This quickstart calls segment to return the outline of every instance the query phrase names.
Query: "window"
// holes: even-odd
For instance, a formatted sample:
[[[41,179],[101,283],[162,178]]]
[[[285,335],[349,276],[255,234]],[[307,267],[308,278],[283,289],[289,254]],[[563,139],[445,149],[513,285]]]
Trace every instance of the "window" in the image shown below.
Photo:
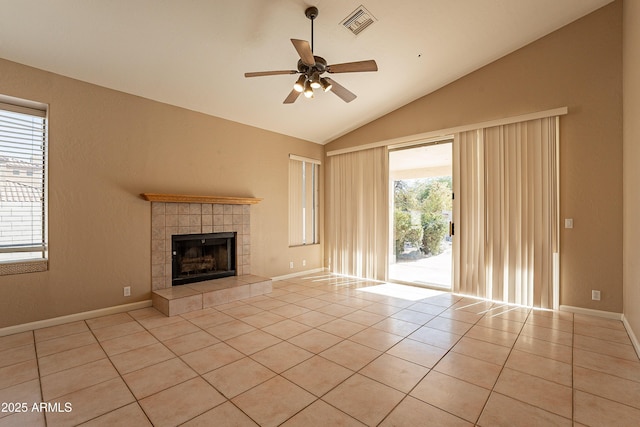
[[[47,137],[46,106],[40,104],[8,97],[0,97],[0,274],[11,274],[46,270],[47,248],[47,181]],[[22,269],[13,264],[42,259],[40,266],[32,264]]]
[[[320,161],[297,156],[291,154],[289,162],[289,246],[296,246],[319,243],[318,216],[318,201],[319,173]]]

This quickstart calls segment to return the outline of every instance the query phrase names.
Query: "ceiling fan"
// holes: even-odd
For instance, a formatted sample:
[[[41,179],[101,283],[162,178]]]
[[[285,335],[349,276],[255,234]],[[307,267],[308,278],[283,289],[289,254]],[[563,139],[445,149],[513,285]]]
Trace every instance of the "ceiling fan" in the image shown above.
[[[245,77],[255,77],[288,74],[300,74],[291,92],[285,99],[283,103],[288,104],[294,103],[302,92],[306,98],[314,98],[313,89],[322,88],[324,92],[331,91],[344,101],[348,103],[355,99],[356,95],[329,77],[321,77],[326,72],[332,74],[337,73],[360,72],[369,72],[378,70],[375,60],[369,60],[337,64],[329,65],[324,58],[313,55],[313,23],[318,14],[318,8],[310,7],[305,10],[305,16],[311,20],[311,44],[306,40],[290,39],[299,56],[296,70],[286,70],[251,72],[245,73]]]

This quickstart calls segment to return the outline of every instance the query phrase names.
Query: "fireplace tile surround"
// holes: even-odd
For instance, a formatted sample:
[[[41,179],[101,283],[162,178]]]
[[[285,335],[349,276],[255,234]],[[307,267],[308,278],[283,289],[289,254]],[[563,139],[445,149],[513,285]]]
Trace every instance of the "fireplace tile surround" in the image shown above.
[[[171,236],[181,234],[207,233],[218,232],[237,232],[237,252],[236,259],[238,276],[250,274],[250,205],[231,204],[152,202],[151,231],[151,263],[152,291],[171,288],[172,280]]]

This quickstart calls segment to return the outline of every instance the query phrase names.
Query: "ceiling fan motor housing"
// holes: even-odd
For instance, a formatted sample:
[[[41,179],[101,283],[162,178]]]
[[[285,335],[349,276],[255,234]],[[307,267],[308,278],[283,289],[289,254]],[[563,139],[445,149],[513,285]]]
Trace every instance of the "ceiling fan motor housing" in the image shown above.
[[[325,59],[318,56],[314,56],[315,64],[311,67],[303,63],[302,60],[298,60],[297,67],[298,71],[302,74],[305,74],[309,76],[315,72],[317,72],[320,74],[324,73],[327,69],[327,63]]]
[[[318,16],[318,11],[317,7],[312,7],[314,6],[310,7],[305,10],[305,14],[308,19],[313,20]]]

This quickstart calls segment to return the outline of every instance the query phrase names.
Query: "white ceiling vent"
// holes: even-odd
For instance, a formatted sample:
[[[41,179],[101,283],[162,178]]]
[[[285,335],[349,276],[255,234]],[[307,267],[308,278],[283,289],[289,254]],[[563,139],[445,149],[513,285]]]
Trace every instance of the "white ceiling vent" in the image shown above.
[[[357,9],[341,22],[343,26],[355,35],[358,35],[372,24],[378,20],[365,8],[361,4]]]

